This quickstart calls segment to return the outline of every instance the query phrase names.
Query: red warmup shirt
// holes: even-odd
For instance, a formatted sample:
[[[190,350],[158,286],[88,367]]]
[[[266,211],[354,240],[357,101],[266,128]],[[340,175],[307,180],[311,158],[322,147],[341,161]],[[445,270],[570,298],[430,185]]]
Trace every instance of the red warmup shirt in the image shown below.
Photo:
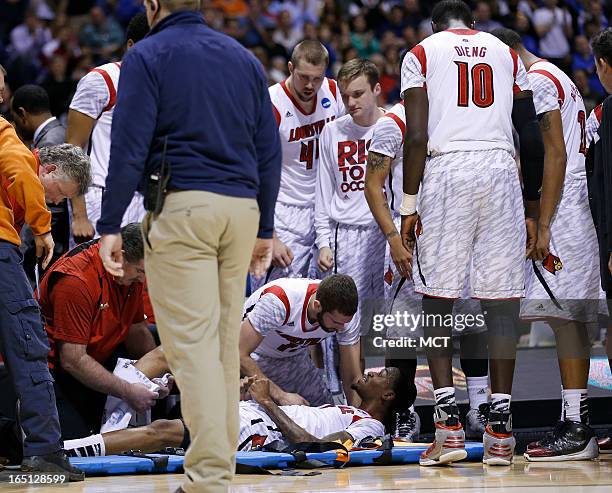
[[[122,286],[115,282],[112,275],[106,272],[99,256],[99,243],[95,240],[77,247],[60,258],[45,275],[40,286],[40,304],[50,342],[49,365],[52,369],[58,366],[57,340],[86,345],[88,354],[102,365],[125,339],[131,325],[144,321],[143,288],[142,283],[134,283],[130,286]]]

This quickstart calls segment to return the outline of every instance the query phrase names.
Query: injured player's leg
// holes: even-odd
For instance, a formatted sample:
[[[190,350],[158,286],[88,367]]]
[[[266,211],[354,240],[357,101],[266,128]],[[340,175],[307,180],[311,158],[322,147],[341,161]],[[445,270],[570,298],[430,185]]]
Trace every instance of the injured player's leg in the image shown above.
[[[157,420],[146,426],[135,428],[130,428],[91,436],[79,439],[64,441],[64,448],[68,456],[77,457],[114,455],[133,450],[149,453],[159,451],[167,447],[184,448],[188,445],[189,435],[181,419],[173,420]]]

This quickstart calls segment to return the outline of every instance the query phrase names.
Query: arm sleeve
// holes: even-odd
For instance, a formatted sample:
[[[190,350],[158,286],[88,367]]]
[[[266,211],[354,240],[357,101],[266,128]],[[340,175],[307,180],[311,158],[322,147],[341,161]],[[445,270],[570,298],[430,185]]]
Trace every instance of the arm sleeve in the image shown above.
[[[83,77],[78,83],[76,91],[70,104],[70,109],[77,111],[94,119],[98,118],[110,100],[110,93],[106,82],[101,74],[92,71]]]
[[[277,120],[273,112],[273,107],[271,102],[263,69],[260,64],[256,62],[260,83],[261,105],[259,121],[255,136],[255,142],[259,175],[259,190],[257,198],[260,211],[260,219],[258,237],[269,239],[273,237],[274,223],[274,210],[280,184],[281,164],[282,155]]]
[[[335,175],[333,171],[333,159],[335,152],[329,137],[329,126],[325,126],[321,134],[319,141],[320,153],[316,179],[315,196],[315,217],[314,221],[316,234],[316,244],[319,249],[331,246],[330,213],[330,206],[333,195],[333,188],[335,185]]]
[[[49,300],[53,309],[53,318],[54,338],[67,342],[87,345],[90,339],[91,325],[95,315],[95,303],[90,297],[82,281],[73,276],[65,275],[59,278],[53,287]]]
[[[46,207],[44,189],[35,171],[36,161],[32,153],[20,141],[14,129],[7,121],[0,117],[0,175],[8,185],[6,189],[11,198],[24,210],[25,222],[29,224],[34,234],[39,235],[51,232],[51,214]]]
[[[559,109],[559,97],[557,89],[554,83],[546,76],[536,73],[530,73],[528,76],[531,84],[531,88],[533,92],[533,101],[535,109],[537,115],[541,115],[545,113]]]
[[[414,88],[419,88],[426,87],[426,58],[425,51],[422,45],[419,44],[412,49],[404,58],[401,69],[401,97],[404,98],[404,93],[407,89]]]
[[[256,303],[253,309],[248,313],[247,318],[255,330],[264,337],[272,331],[284,325],[287,315],[286,308],[280,299],[273,293],[269,293],[263,295]]]
[[[137,189],[142,177],[156,126],[159,97],[157,82],[147,66],[143,57],[138,52],[136,47],[128,52],[122,64],[117,103],[114,110],[111,134],[111,148],[106,187],[102,202],[102,212],[96,228],[99,234],[117,233],[120,229],[123,216]],[[134,115],[138,115],[137,125],[134,119]]]
[[[351,436],[354,442],[356,443],[366,437],[371,436],[376,437],[383,436],[385,433],[384,426],[378,421],[372,418],[362,418],[350,424],[346,430]]]
[[[542,185],[544,161],[544,147],[541,133],[535,112],[535,109],[532,98],[514,99],[512,114],[512,120],[515,128],[519,136],[521,164],[521,172],[523,177],[524,197],[528,200],[538,200],[540,195],[540,190]]]
[[[369,149],[371,151],[393,158],[401,151],[404,136],[398,125],[391,117],[386,116],[379,119],[375,125]]]

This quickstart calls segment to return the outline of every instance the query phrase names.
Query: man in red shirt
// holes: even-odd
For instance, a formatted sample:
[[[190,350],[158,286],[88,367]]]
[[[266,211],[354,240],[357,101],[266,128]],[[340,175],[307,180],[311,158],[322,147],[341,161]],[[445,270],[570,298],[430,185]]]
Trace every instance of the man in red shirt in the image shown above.
[[[45,275],[40,286],[39,300],[50,342],[49,365],[54,376],[58,411],[64,440],[84,436],[100,429],[102,415],[107,395],[112,395],[124,400],[135,410],[141,412],[151,408],[157,395],[140,384],[130,384],[112,373],[119,347],[123,346],[125,357],[137,359],[155,348],[155,342],[145,323],[142,289],[145,278],[143,244],[140,224],[131,224],[122,228],[124,275],[118,278],[106,272],[99,257],[99,245],[96,239],[80,245],[60,258]]]

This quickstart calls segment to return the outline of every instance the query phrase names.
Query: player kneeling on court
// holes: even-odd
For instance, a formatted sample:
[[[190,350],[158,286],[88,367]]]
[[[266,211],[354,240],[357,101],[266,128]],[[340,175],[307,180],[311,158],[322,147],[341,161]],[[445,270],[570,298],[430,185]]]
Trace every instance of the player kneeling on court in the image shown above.
[[[319,405],[332,403],[331,394],[324,383],[321,373],[310,358],[309,348],[337,332],[340,349],[340,371],[346,396],[352,395],[351,385],[361,374],[359,351],[342,351],[346,347],[351,348],[359,344],[359,328],[345,329],[357,311],[358,301],[357,289],[352,278],[346,275],[333,275],[322,281],[297,278],[279,279],[265,285],[253,293],[245,303],[240,338],[241,373],[246,376],[268,377],[271,382],[271,395],[274,401],[280,405],[303,404]]]

